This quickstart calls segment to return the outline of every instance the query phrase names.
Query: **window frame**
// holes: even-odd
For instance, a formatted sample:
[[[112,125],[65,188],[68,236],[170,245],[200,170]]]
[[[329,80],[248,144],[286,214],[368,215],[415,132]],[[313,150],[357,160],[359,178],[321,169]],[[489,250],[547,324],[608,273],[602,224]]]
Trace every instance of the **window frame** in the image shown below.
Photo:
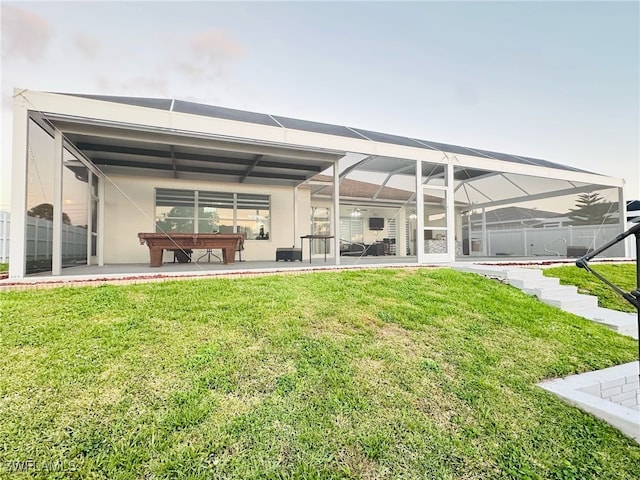
[[[217,195],[222,199],[221,206],[211,207],[232,211],[232,232],[239,233],[240,227],[246,228],[238,222],[246,220],[238,218],[239,210],[253,210],[239,207],[239,197],[241,202],[254,197],[257,202],[263,204],[254,210],[261,212],[267,211],[267,216],[262,217],[261,221],[267,228],[265,234],[265,238],[257,238],[253,231],[250,236],[247,232],[243,232],[246,241],[271,241],[271,217],[272,213],[271,206],[271,194],[267,194],[243,192],[212,191],[208,190],[154,187],[154,224],[157,232],[158,230],[159,217],[157,212],[158,206],[158,195],[161,194],[169,195],[173,192],[190,193],[193,197],[193,203],[187,207],[193,208],[193,216],[188,218],[193,221],[193,232],[188,232],[196,234],[200,233],[200,221],[206,219],[200,215],[200,209],[208,208],[200,204],[212,203],[212,199]],[[224,205],[224,200],[231,200],[228,205]],[[160,207],[168,206],[170,205],[160,205]],[[231,219],[225,218],[227,221]]]

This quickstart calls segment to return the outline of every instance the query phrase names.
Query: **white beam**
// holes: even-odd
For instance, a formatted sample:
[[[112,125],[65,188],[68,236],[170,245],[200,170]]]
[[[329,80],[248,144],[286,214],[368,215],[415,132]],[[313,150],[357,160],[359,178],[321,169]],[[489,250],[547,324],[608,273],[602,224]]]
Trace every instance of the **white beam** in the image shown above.
[[[298,238],[297,231],[297,222],[299,210],[298,205],[298,186],[294,186],[292,192],[293,190],[293,238],[292,245],[295,246],[296,244],[296,239]],[[271,236],[274,233],[272,232]]]
[[[104,253],[105,217],[105,176],[98,176],[98,215],[97,242],[97,246],[98,266],[104,266]]]
[[[506,205],[537,200],[562,196],[567,195],[589,192],[602,189],[602,185],[585,185],[581,187],[559,190],[530,195],[499,200],[478,204],[472,204],[471,208],[488,208],[496,206]]]
[[[63,202],[63,155],[64,151],[63,136],[59,130],[55,130],[54,135],[53,174],[53,218],[52,259],[52,275],[56,276],[61,274],[62,262],[62,228],[63,212],[62,208]]]
[[[455,191],[469,183],[469,182],[478,180],[499,175],[499,173],[498,173],[493,172],[477,176],[470,178],[457,181],[459,182],[455,188],[454,192]]]
[[[619,213],[619,219],[621,231],[627,230],[626,229],[627,222],[626,217],[626,202],[624,194],[624,188],[619,188],[618,191]],[[627,237],[623,244],[624,250],[624,254],[625,258],[629,258],[631,253],[630,246],[630,237]]]
[[[166,129],[159,127],[115,124],[105,124],[90,118],[80,118],[73,121],[55,120],[56,126],[67,134],[72,134],[94,136],[105,138],[130,140],[145,143],[201,148],[250,154],[266,154],[271,156],[316,162],[332,162],[335,158],[344,156],[346,152],[338,151],[329,148],[325,149],[311,146],[304,146],[264,142],[251,138],[230,138],[212,133],[196,133],[189,131],[178,131],[174,128]]]
[[[488,255],[487,244],[487,232],[486,217],[486,213],[485,208],[482,208],[482,213],[481,211],[482,219],[482,248],[483,256],[487,256]]]
[[[422,161],[416,160],[416,175],[415,179],[416,187],[416,216],[417,214],[416,223],[416,241],[417,259],[420,264],[425,262],[424,243],[424,194],[422,182]]]
[[[452,262],[456,260],[455,256],[456,254],[455,247],[456,243],[456,233],[455,216],[456,216],[454,200],[454,174],[452,164],[445,165],[446,173],[446,205],[445,209],[446,213],[447,235],[447,248],[449,259]]]
[[[23,99],[18,96],[14,96],[13,111],[13,132],[11,202],[10,250],[9,269],[9,278],[23,278],[26,274],[26,229],[27,195],[28,139],[28,130],[29,120],[27,107]]]
[[[335,260],[335,265],[340,265],[340,209],[340,202],[339,193],[340,181],[339,162],[335,160],[333,167],[333,233],[334,237],[333,245]]]
[[[92,212],[92,189],[93,173],[90,171],[88,171],[87,180],[87,220],[87,243],[86,247],[87,253],[86,264],[89,265],[91,264],[91,260],[92,232],[93,223]]]
[[[521,191],[526,195],[529,195],[529,192],[528,192],[506,176],[506,174],[501,174],[502,177],[514,186]],[[572,184],[572,186],[576,186],[574,185]],[[569,182],[570,184],[572,183],[570,182]]]
[[[391,178],[395,175],[399,173],[401,173],[413,167],[412,165],[408,166],[405,166],[395,169],[388,173],[387,177],[385,179],[382,183],[378,188],[372,197],[373,200],[376,200],[383,189]]]

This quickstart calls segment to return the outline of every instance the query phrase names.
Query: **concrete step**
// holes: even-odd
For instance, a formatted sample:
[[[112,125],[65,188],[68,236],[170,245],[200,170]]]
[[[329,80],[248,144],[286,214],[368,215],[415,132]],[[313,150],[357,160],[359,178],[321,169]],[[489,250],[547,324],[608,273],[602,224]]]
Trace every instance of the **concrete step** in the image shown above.
[[[619,333],[631,336],[637,339],[638,335],[637,314],[617,311],[599,307],[583,310],[576,312],[576,313],[585,318],[605,325],[615,331]]]
[[[560,285],[557,278],[543,276],[541,270],[537,269],[468,264],[460,263],[451,268],[466,272],[478,274],[507,281],[511,285],[520,289],[524,292],[537,297],[544,303],[575,314],[596,322],[600,323],[617,332],[638,339],[637,314],[614,311],[598,307],[597,296],[577,294],[577,287]]]
[[[565,298],[573,296],[577,294],[577,286],[570,286],[560,285],[553,288],[546,288],[524,289],[525,292],[534,295],[539,298]]]
[[[559,281],[557,278],[537,277],[531,277],[529,278],[512,278],[508,279],[508,283],[513,286],[517,288],[524,289],[540,289],[549,288],[547,289],[556,288],[559,286]]]
[[[541,269],[529,269],[517,268],[519,269],[510,268],[506,273],[507,279],[511,280],[520,279],[540,279],[547,278],[543,276]]]
[[[454,266],[455,269],[465,272],[469,273],[473,273],[490,277],[495,277],[506,278],[506,271],[504,267],[494,266],[475,265],[471,264],[472,265],[466,265]]]
[[[493,278],[512,279],[544,279],[541,271],[537,269],[531,269],[508,267],[493,265],[456,264],[452,268],[460,271],[482,275]]]
[[[567,311],[581,315],[580,312],[589,309],[596,308],[598,304],[598,300],[596,296],[576,294],[562,298],[541,298],[540,300],[544,303],[561,309]]]

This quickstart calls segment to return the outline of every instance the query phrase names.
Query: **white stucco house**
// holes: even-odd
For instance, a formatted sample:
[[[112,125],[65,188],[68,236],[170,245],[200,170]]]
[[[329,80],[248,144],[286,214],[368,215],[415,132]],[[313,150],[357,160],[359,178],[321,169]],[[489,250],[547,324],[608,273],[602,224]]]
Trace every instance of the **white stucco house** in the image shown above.
[[[179,100],[53,93],[18,89],[14,91],[10,278],[21,278],[41,271],[60,276],[68,267],[145,264],[150,252],[138,243],[138,232],[241,233],[245,238],[243,256],[247,268],[251,262],[274,261],[276,248],[301,248],[301,237],[310,234],[332,236],[326,244],[313,240],[313,259],[338,265],[357,252],[348,245],[383,245],[374,250],[380,262],[392,257],[418,264],[451,262],[464,257],[506,255],[528,257],[551,251],[564,256],[567,244],[595,248],[621,232],[625,223],[623,180],[543,160],[334,125],[193,103]],[[486,228],[487,213],[510,206],[550,210],[562,216],[575,206],[578,195],[595,191],[611,205],[606,218],[619,217],[618,224],[594,222],[554,231],[551,227],[533,241],[525,223],[517,228]],[[624,250],[612,253],[624,257]]]

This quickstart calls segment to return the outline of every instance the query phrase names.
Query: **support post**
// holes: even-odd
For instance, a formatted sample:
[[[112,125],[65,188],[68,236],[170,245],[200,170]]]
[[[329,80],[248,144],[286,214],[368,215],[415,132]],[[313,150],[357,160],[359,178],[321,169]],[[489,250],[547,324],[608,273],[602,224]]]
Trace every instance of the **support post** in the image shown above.
[[[26,274],[26,262],[27,252],[26,237],[28,158],[28,129],[29,123],[28,110],[24,99],[14,91],[13,113],[12,179],[11,188],[11,212],[9,274],[10,278],[23,278]]]
[[[482,252],[484,257],[488,256],[487,243],[488,239],[487,238],[486,215],[486,212],[484,206],[482,209]]]
[[[470,209],[467,214],[468,236],[468,255],[472,257],[472,225],[471,218],[473,214],[473,209]]]
[[[627,224],[626,217],[626,203],[624,194],[624,190],[621,186],[618,190],[619,212],[619,219],[621,231],[625,230]],[[623,243],[623,254],[625,258],[629,257],[631,252],[630,243],[630,239]]]
[[[409,240],[406,235],[407,214],[407,210],[406,206],[400,207],[400,209],[396,218],[396,256],[407,257],[407,247],[409,244]]]
[[[97,233],[97,246],[98,266],[104,266],[104,239],[105,231],[104,227],[105,223],[105,178],[102,176],[98,176],[98,211],[97,220],[98,224]]]
[[[636,231],[634,235],[636,244],[636,299],[640,302],[640,231]],[[638,357],[639,379],[640,381],[640,306],[636,304],[637,314],[637,325],[639,338],[638,345]]]
[[[453,171],[453,166],[449,161],[446,166],[446,207],[445,211],[446,213],[447,235],[447,246],[449,261],[453,263],[456,259],[456,232],[454,194],[453,186],[454,182]]]
[[[340,185],[339,170],[339,161],[335,160],[333,168],[333,221],[333,228],[332,228],[334,237],[333,246],[336,266],[340,265],[340,213],[339,209],[340,205],[339,198],[339,189]],[[325,251],[326,253],[326,246]]]
[[[295,248],[297,236],[297,227],[298,207],[298,201],[297,197],[298,193],[298,186],[294,186],[293,189],[293,239],[292,246]]]
[[[91,264],[91,260],[92,232],[93,223],[92,214],[92,191],[93,173],[89,170],[87,170],[87,223],[86,256],[86,264],[89,265]]]
[[[415,180],[416,188],[416,239],[417,261],[421,264],[425,262],[424,243],[424,192],[422,182],[422,160],[416,160],[416,176]]]
[[[52,275],[56,276],[61,275],[62,263],[62,224],[63,214],[62,210],[63,200],[63,186],[62,182],[63,172],[63,153],[64,151],[62,134],[57,128],[54,132],[53,178],[53,223],[52,246]]]

